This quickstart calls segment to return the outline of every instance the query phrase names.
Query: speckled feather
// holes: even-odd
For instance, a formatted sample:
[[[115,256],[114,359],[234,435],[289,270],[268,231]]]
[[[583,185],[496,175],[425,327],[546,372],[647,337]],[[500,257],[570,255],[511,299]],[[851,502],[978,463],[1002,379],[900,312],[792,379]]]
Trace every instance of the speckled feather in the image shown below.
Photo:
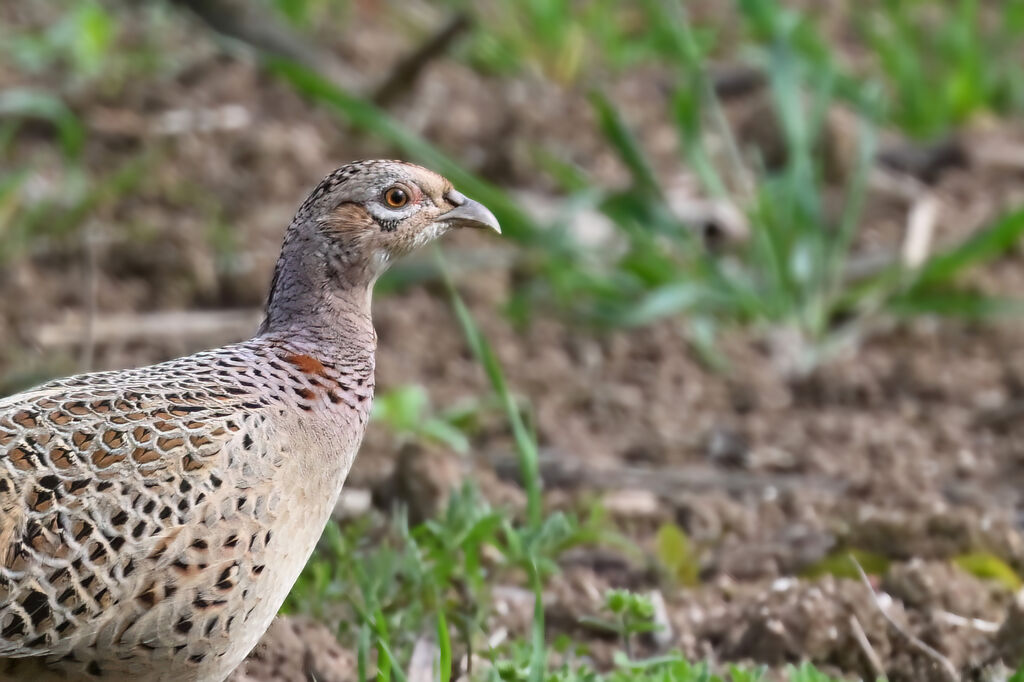
[[[372,403],[375,336],[369,315],[369,289],[388,261],[448,229],[440,217],[459,202],[446,200],[452,187],[442,177],[407,163],[374,161],[348,165],[326,177],[303,204],[286,234],[262,328],[252,340],[145,368],[83,375],[60,380],[0,401],[0,679],[71,679],[222,680],[236,667],[268,627],[322,532],[360,443]],[[398,181],[412,193],[415,206],[395,218],[379,203],[382,190]]]

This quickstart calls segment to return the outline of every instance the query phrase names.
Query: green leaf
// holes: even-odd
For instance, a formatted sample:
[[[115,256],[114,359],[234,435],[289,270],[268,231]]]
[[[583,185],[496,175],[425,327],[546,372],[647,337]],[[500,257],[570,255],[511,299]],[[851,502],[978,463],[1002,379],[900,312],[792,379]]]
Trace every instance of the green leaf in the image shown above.
[[[371,634],[368,623],[364,622],[358,631],[357,648],[357,667],[358,677],[360,682],[365,682],[369,679],[367,675],[368,669],[369,650],[370,646]]]
[[[767,670],[767,666],[762,666],[748,670],[740,668],[734,665],[729,665],[730,682],[761,682],[765,677]]]
[[[969,267],[989,261],[1005,254],[1015,247],[1024,233],[1024,209],[1009,213],[990,226],[979,231],[959,245],[928,260],[920,269],[914,283],[915,287],[919,287],[947,283]]]
[[[615,614],[621,614],[626,610],[629,593],[625,590],[619,589],[610,589],[605,596],[605,608]]]
[[[534,610],[531,631],[530,682],[542,682],[544,678],[544,673],[546,666],[545,624],[543,598],[543,587],[541,583],[540,574],[535,567],[531,572],[531,585],[535,596]]]
[[[1015,592],[1022,588],[1022,581],[1019,575],[1002,559],[990,553],[984,552],[972,552],[954,557],[953,562],[964,571],[981,579],[992,580],[1001,584],[1011,591]]]
[[[98,73],[108,52],[115,30],[113,19],[102,6],[94,2],[80,4],[72,19],[72,30],[73,50],[78,67],[92,75]]]
[[[424,421],[421,427],[421,431],[424,436],[444,445],[461,454],[469,453],[470,441],[462,431],[448,422],[435,418]]]
[[[386,619],[379,605],[373,615],[373,622],[375,626],[378,652],[377,671],[377,678],[378,682],[390,682],[392,667],[395,663],[394,659],[386,645],[388,638],[388,631]],[[395,667],[396,672],[400,672],[399,668]]]
[[[371,415],[373,419],[382,421],[397,430],[415,430],[421,421],[429,406],[429,397],[423,386],[410,384],[398,387],[379,395],[374,402]]]
[[[26,88],[11,88],[0,92],[0,119],[7,117],[18,119],[29,119],[44,120],[56,127],[60,137],[62,149],[66,157],[75,158],[79,156],[85,139],[85,130],[79,119],[60,98],[48,91]]]
[[[791,682],[832,682],[828,676],[814,668],[810,663],[804,662],[799,667],[787,666],[787,671]]]
[[[666,523],[659,528],[656,538],[657,555],[660,561],[674,579],[684,585],[696,585],[699,581],[699,561],[692,548],[689,539],[680,527],[672,523]]]
[[[474,354],[485,370],[493,389],[500,399],[511,428],[519,457],[519,463],[527,494],[527,511],[530,527],[535,530],[541,527],[543,514],[542,510],[541,483],[538,461],[539,457],[537,444],[533,436],[526,427],[518,406],[507,384],[500,364],[490,345],[480,331],[475,321],[447,275],[445,279],[458,320],[469,345]],[[443,258],[438,250],[438,259]]]
[[[856,549],[842,549],[833,552],[817,562],[807,566],[801,573],[802,577],[815,578],[827,575],[843,578],[855,579],[859,578],[860,574],[852,558],[861,566],[867,575],[882,575],[888,570],[890,563],[889,559],[879,554]]]
[[[894,314],[906,317],[913,317],[925,315],[937,315],[947,317],[956,317],[971,320],[980,320],[998,317],[1024,315],[1024,298],[1012,298],[993,296],[967,291],[927,291],[913,290],[892,300],[886,306]]]
[[[598,117],[598,124],[605,137],[616,151],[631,173],[637,189],[653,197],[660,197],[662,193],[654,171],[646,158],[646,154],[639,142],[626,124],[614,103],[601,90],[596,90],[591,93],[590,98]]]
[[[448,628],[443,609],[439,609],[437,616],[437,628],[438,644],[440,652],[439,669],[440,682],[449,682],[451,677],[452,657],[452,650]]]

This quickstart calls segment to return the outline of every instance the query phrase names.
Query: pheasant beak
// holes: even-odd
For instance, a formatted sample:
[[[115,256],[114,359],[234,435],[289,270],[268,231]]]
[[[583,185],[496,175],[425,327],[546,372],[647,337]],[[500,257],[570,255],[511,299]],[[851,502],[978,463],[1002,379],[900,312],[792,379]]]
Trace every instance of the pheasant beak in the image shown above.
[[[501,229],[497,219],[490,210],[478,202],[471,200],[455,190],[450,190],[444,197],[457,207],[441,215],[438,219],[447,223],[450,227],[455,228],[469,227],[474,228],[489,228],[500,234]]]

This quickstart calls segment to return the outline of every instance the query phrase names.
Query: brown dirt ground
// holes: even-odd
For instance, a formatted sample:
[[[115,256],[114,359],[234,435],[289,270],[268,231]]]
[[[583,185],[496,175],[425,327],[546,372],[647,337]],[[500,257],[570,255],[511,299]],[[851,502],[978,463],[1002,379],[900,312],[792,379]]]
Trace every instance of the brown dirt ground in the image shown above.
[[[892,566],[873,581],[899,623],[968,672],[998,654],[1023,655],[992,633],[1014,601],[1009,589],[958,570],[951,559],[970,552],[990,552],[1024,574],[1021,496],[1024,474],[1024,327],[1015,323],[985,326],[928,320],[880,329],[858,348],[805,377],[784,371],[787,337],[755,331],[728,334],[721,344],[733,369],[714,373],[697,361],[677,320],[634,331],[588,332],[541,313],[526,329],[514,329],[500,313],[515,273],[492,268],[463,275],[459,286],[494,346],[517,393],[529,401],[544,453],[549,507],[570,507],[601,498],[614,522],[650,553],[658,525],[673,520],[687,532],[700,551],[700,585],[671,587],[645,562],[598,550],[573,553],[549,589],[549,623],[593,639],[596,660],[607,661],[613,644],[580,627],[578,617],[595,614],[606,585],[662,591],[675,647],[697,658],[762,662],[774,667],[806,658],[846,676],[875,676],[857,632],[862,629],[891,680],[941,679],[933,662],[885,620],[860,581],[835,577],[805,578],[805,572],[834,552],[853,549],[887,557]],[[0,385],[10,388],[78,368],[78,346],[41,344],[41,326],[83,316],[90,277],[96,277],[98,314],[260,306],[284,225],[308,188],[341,160],[394,152],[347,130],[244,60],[225,57],[201,38],[174,71],[111,95],[70,92],[73,106],[91,126],[86,165],[103,173],[144,154],[144,172],[131,198],[99,202],[84,230],[95,239],[96,267],[89,267],[81,235],[41,242],[0,269]],[[583,165],[611,185],[625,175],[596,135],[589,135],[585,98],[533,78],[490,80],[451,60],[439,60],[394,111],[400,118],[496,181],[537,193],[548,189],[531,164],[530,149],[542,145]],[[472,360],[441,289],[430,284],[377,300],[379,389],[420,382],[442,408],[487,393],[485,378]],[[372,427],[349,485],[377,490],[426,490],[425,500],[455,482],[437,471],[473,475],[494,500],[518,506],[522,496],[509,472],[510,438],[495,415],[475,434],[471,458],[429,448],[398,459],[400,447],[380,426]],[[972,156],[969,166],[944,172],[933,189],[942,203],[936,238],[942,243],[964,236],[1021,198],[1021,169]],[[664,74],[652,73],[611,83],[623,101],[648,103],[625,108],[664,174],[681,174],[670,128],[660,117]],[[217,331],[206,336],[105,344],[95,348],[94,368],[142,364],[232,340]],[[156,136],[147,127],[171,109],[243,106],[247,123],[236,130]],[[40,192],[59,192],[66,176],[47,127],[29,127],[20,137],[14,154],[36,159]],[[277,640],[309,640],[281,624],[282,636],[259,651],[241,679],[259,679],[264,665],[303,680],[307,644],[291,649]],[[908,207],[890,195],[875,193],[863,241],[867,247],[894,248]],[[977,276],[978,287],[1003,294],[1022,291],[1019,253]],[[1022,144],[1020,131],[990,121],[964,133],[968,150]],[[370,30],[346,44],[345,54],[363,69],[382,73],[387,64],[366,58],[381,35]],[[503,626],[525,629],[531,604],[509,587]],[[460,235],[448,247],[469,252],[492,244]],[[749,100],[730,105],[729,115],[740,120],[758,105]],[[0,67],[0,86],[23,83],[25,76]],[[343,651],[322,655],[352,666]]]

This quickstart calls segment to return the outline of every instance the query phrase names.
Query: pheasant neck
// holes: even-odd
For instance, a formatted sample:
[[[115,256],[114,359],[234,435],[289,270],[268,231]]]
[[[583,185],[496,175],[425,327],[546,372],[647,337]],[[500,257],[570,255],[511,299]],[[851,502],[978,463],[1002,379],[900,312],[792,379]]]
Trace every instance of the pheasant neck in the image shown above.
[[[285,251],[277,265],[265,314],[257,336],[276,338],[290,343],[317,348],[327,354],[340,350],[348,352],[359,349],[372,354],[375,349],[376,338],[371,319],[371,284],[339,278],[333,263],[322,257],[313,256],[305,258],[306,262],[296,264],[298,254]]]

